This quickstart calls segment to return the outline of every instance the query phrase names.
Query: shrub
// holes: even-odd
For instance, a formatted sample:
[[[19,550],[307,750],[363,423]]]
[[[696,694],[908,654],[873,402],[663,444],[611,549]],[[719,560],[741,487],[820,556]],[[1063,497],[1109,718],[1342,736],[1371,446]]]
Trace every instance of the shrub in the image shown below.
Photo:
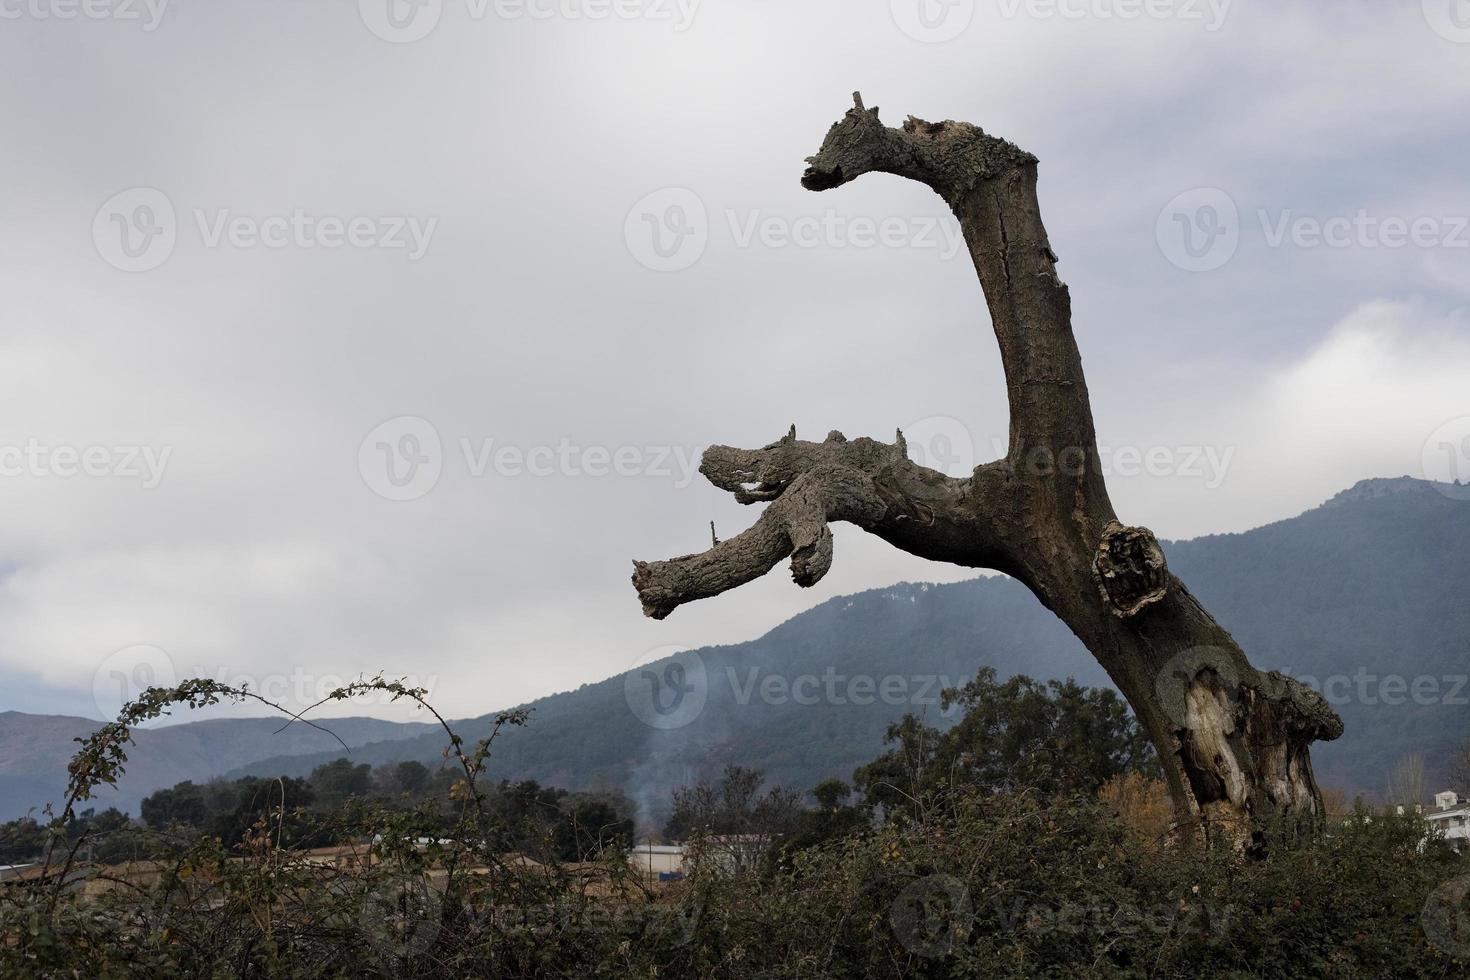
[[[1132,776],[1108,785],[1098,798],[1023,790],[989,794],[952,784],[878,823],[847,803],[845,785],[823,787],[819,813],[799,825],[778,859],[741,874],[709,861],[674,886],[649,884],[630,869],[617,813],[600,801],[579,798],[573,827],[544,817],[542,788],[522,783],[498,798],[479,787],[495,735],[467,751],[450,731],[450,760],[463,772],[447,800],[404,806],[350,794],[339,811],[291,808],[283,791],[274,810],[253,811],[237,842],[118,825],[112,817],[79,834],[76,804],[124,765],[129,724],[181,698],[192,704],[239,695],[203,681],[154,693],[83,745],[73,765],[74,791],[48,833],[47,876],[0,886],[0,977],[706,977],[722,980],[822,978],[1151,977],[1464,977],[1470,960],[1470,936],[1464,930],[1470,861],[1430,836],[1417,816],[1353,810],[1324,835],[1249,861],[1227,844],[1185,846],[1157,833],[1157,791]],[[99,837],[148,835],[154,862],[100,871],[77,858],[92,831]],[[316,838],[355,842],[341,861],[317,861],[301,849]],[[378,680],[364,686],[421,696]]]

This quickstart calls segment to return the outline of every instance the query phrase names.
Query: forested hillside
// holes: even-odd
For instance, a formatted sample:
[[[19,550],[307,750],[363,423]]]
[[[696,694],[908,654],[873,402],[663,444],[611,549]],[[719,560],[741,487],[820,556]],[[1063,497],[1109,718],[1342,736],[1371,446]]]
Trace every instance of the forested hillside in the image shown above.
[[[532,724],[506,734],[491,764],[499,778],[533,778],[572,789],[618,789],[656,810],[675,786],[732,762],[762,768],[776,781],[805,788],[830,775],[845,776],[879,751],[885,726],[910,711],[940,720],[937,687],[964,681],[981,665],[994,666],[1001,677],[1016,673],[1105,685],[1107,677],[1059,622],[1013,581],[991,578],[944,586],[905,584],[828,601],[746,644],[697,650],[708,683],[706,705],[688,725],[667,731],[651,728],[630,711],[622,675],[532,703]],[[1323,687],[1348,728],[1341,741],[1316,745],[1313,755],[1321,783],[1351,791],[1381,791],[1390,765],[1405,753],[1422,753],[1433,784],[1451,743],[1470,732],[1470,605],[1464,600],[1470,577],[1470,504],[1432,484],[1406,479],[1365,481],[1310,512],[1248,532],[1165,544],[1171,566],[1264,668],[1281,669]],[[443,740],[433,733],[421,738],[357,749],[353,759],[374,764],[402,759],[440,760]],[[305,774],[332,754],[263,760],[239,772]],[[487,726],[488,717],[462,726],[472,734]]]

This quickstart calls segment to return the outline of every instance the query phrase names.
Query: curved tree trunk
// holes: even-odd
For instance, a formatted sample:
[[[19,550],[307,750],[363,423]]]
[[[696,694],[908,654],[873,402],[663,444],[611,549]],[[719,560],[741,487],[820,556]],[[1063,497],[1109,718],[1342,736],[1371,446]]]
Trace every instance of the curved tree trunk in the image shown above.
[[[1173,575],[1152,532],[1118,523],[1102,475],[1084,373],[1071,327],[1069,290],[1058,277],[1036,196],[1037,161],[1032,155],[967,123],[908,120],[901,129],[886,128],[857,95],[855,107],[833,126],[802,180],[809,190],[826,190],[876,170],[921,181],[943,196],[958,217],[984,293],[1004,363],[1011,415],[1007,457],[979,466],[969,478],[955,479],[911,462],[901,432],[893,445],[833,432],[820,444],[789,436],[759,450],[710,447],[700,471],[743,503],[770,502],[752,528],[702,554],[636,565],[633,580],[647,614],[661,619],[683,602],[713,596],[763,575],[788,555],[796,583],[807,587],[820,579],[832,563],[831,521],[850,521],[914,555],[970,567],[995,569],[1021,581],[1076,634],[1107,671],[1156,745],[1179,819],[1224,826],[1236,839],[1261,844],[1263,828],[1278,821],[1315,828],[1324,813],[1307,752],[1311,741],[1340,736],[1342,723],[1322,697],[1290,678],[1254,670],[1237,644]]]

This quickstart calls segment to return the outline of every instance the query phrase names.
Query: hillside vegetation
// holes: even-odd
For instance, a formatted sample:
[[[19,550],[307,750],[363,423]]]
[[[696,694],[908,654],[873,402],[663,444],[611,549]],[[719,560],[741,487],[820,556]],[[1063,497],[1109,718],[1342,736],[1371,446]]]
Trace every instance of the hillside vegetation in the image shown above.
[[[496,775],[584,791],[623,791],[656,821],[673,788],[732,763],[761,769],[783,786],[810,787],[830,776],[843,778],[879,752],[886,727],[911,711],[942,728],[941,688],[960,685],[988,665],[1003,679],[1017,673],[1105,686],[1107,676],[1066,630],[1019,585],[1004,578],[984,578],[951,585],[904,584],[830,600],[746,643],[695,650],[706,679],[704,707],[688,725],[668,730],[652,729],[630,709],[623,675],[530,703],[531,724],[508,733],[497,748]],[[1347,726],[1342,739],[1312,749],[1320,782],[1347,792],[1381,792],[1394,761],[1412,753],[1424,756],[1430,788],[1444,784],[1443,759],[1470,730],[1470,606],[1463,597],[1470,577],[1470,507],[1427,482],[1407,479],[1366,481],[1305,514],[1251,531],[1164,544],[1171,565],[1263,668],[1282,669],[1323,688]],[[340,755],[340,745],[299,724],[274,737],[275,720],[219,720],[141,732],[139,764],[104,803],[133,811],[146,794],[186,778],[200,781],[213,774],[303,777]],[[72,740],[99,723],[0,713],[0,819],[59,796]],[[329,725],[352,747],[352,761],[376,766],[409,760],[442,767],[443,734],[425,726],[334,719]],[[492,714],[455,724],[471,736],[485,733]]]
[[[1094,660],[1024,588],[1006,578],[987,578],[949,585],[904,584],[827,601],[748,643],[696,650],[708,681],[707,704],[691,723],[670,731],[651,729],[630,710],[622,676],[530,703],[531,724],[508,733],[497,749],[496,770],[507,779],[533,778],[570,789],[619,789],[646,806],[666,798],[673,787],[732,763],[761,768],[779,783],[805,788],[833,776],[844,778],[879,751],[886,726],[910,712],[943,726],[938,690],[963,683],[987,665],[1003,678],[1017,673],[1105,686],[1109,680]],[[1236,637],[1261,669],[1280,669],[1323,689],[1347,726],[1341,740],[1314,745],[1313,758],[1320,783],[1349,793],[1380,792],[1395,760],[1412,753],[1423,755],[1431,785],[1440,785],[1452,746],[1470,732],[1470,602],[1470,507],[1426,482],[1407,479],[1365,481],[1305,514],[1251,531],[1164,544],[1171,566]],[[432,736],[354,750],[354,759],[376,765],[408,758],[429,762],[439,759],[443,741]],[[328,754],[261,760],[240,773],[304,775],[332,756]],[[818,678],[816,703],[798,703],[796,685],[800,677]],[[488,725],[489,716],[461,724],[472,733]],[[775,677],[775,697],[764,697],[760,687]],[[881,695],[885,680],[896,697]]]

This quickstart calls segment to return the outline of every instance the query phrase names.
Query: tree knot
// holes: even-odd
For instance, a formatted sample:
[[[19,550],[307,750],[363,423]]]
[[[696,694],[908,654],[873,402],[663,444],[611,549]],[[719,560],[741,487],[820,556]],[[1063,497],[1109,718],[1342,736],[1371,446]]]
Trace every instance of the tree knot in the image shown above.
[[[1093,571],[1101,592],[1114,614],[1121,618],[1128,618],[1164,598],[1168,587],[1168,572],[1164,554],[1154,534],[1147,528],[1125,526],[1113,520],[1105,528],[1093,562]]]

